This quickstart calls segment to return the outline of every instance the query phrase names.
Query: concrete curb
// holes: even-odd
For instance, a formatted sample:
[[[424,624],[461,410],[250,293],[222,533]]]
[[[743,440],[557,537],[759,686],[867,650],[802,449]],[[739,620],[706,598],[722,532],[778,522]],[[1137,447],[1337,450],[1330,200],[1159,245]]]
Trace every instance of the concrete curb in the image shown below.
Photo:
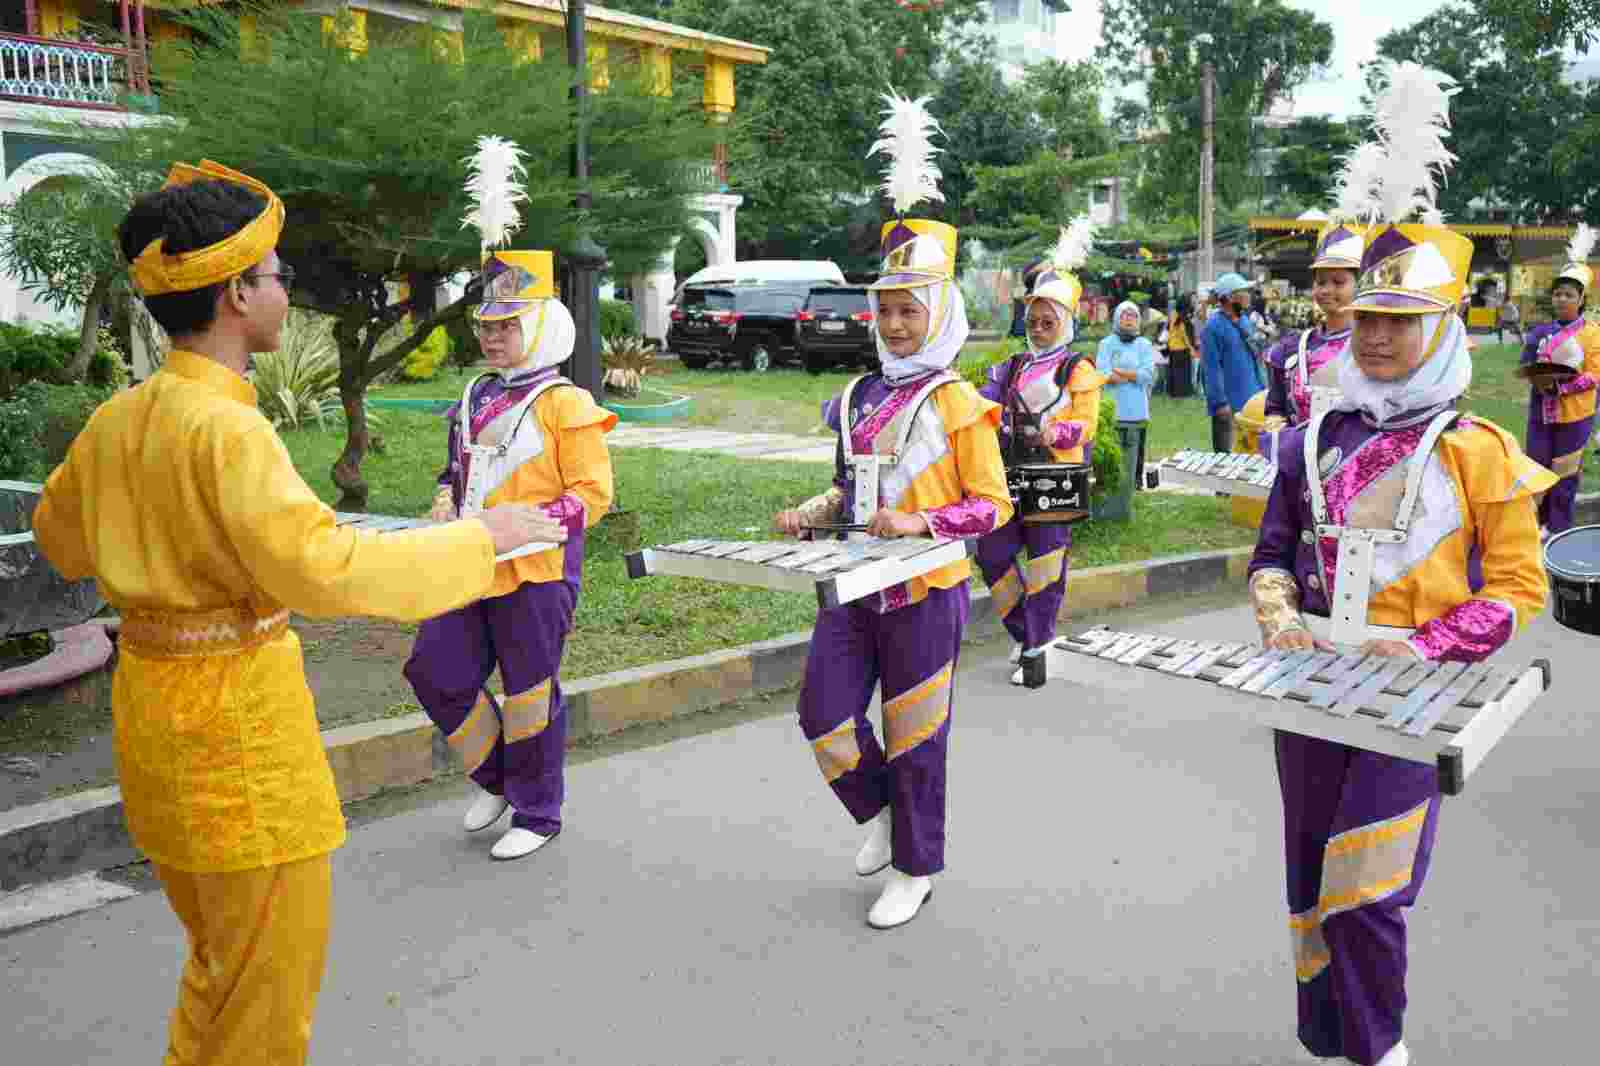
[[[811,631],[801,631],[763,642],[578,680],[566,686],[569,739],[578,740],[614,734],[634,725],[671,719],[748,697],[795,687],[802,678]],[[119,790],[112,786],[0,813],[0,891],[136,861],[141,857],[126,834]],[[342,801],[349,802],[461,770],[451,751],[423,713],[330,729],[322,734]],[[1235,587],[1243,596],[1245,572],[1252,548],[1236,549],[1070,571],[1066,617]],[[989,638],[1000,629],[986,589],[974,589],[968,639]],[[1600,492],[1579,497],[1577,518],[1584,524],[1600,522]]]

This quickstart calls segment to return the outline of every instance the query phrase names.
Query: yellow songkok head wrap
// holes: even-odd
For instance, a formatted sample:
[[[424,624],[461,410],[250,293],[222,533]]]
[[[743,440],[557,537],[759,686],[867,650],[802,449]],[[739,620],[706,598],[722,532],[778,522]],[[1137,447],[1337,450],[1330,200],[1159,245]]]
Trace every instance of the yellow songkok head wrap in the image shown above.
[[[210,160],[203,160],[198,167],[183,163],[174,164],[163,188],[184,185],[203,180],[220,180],[242,185],[263,198],[267,204],[262,213],[241,229],[223,240],[207,247],[168,255],[164,249],[164,237],[151,241],[132,262],[130,272],[134,285],[143,297],[197,290],[220,282],[239,274],[261,260],[276,247],[285,220],[285,209],[281,200],[264,183]]]

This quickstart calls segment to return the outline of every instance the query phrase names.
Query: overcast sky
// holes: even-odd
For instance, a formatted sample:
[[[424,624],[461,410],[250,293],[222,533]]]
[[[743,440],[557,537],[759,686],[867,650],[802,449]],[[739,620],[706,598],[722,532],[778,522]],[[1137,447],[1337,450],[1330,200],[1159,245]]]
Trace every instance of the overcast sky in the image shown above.
[[[1414,23],[1441,5],[1441,0],[1337,0],[1333,3],[1309,3],[1302,0],[1288,0],[1289,6],[1313,12],[1334,26],[1334,51],[1327,80],[1304,85],[1296,91],[1295,108],[1297,114],[1329,114],[1344,118],[1358,108],[1361,89],[1360,66],[1375,57],[1376,40],[1390,31]],[[1089,57],[1099,44],[1101,24],[1099,0],[1072,0],[1072,11],[1058,18],[1058,44],[1064,59],[1075,60]],[[1581,73],[1600,78],[1600,57],[1591,51]]]

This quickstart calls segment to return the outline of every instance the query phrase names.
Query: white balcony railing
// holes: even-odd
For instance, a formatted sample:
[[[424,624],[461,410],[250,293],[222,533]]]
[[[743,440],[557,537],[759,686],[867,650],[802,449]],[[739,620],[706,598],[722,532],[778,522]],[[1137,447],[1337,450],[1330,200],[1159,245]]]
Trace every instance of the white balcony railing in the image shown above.
[[[137,78],[130,51],[103,46],[0,33],[0,96],[56,105],[115,109],[122,107],[121,96]]]

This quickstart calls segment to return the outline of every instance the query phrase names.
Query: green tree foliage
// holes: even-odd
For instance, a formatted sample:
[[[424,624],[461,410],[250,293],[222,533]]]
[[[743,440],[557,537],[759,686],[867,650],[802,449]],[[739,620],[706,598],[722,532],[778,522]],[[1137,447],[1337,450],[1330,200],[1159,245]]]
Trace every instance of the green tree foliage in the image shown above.
[[[1200,108],[1200,64],[1209,60],[1216,68],[1214,145],[1216,200],[1223,204],[1239,202],[1251,193],[1248,174],[1253,121],[1330,60],[1333,38],[1331,24],[1279,0],[1101,0],[1105,52],[1127,80],[1145,82],[1151,117],[1163,132],[1146,150],[1142,178],[1134,199],[1136,208],[1153,216],[1194,213],[1203,132]],[[1212,44],[1197,44],[1196,37],[1211,34]]]
[[[1323,116],[1306,116],[1266,140],[1275,150],[1275,159],[1269,164],[1264,164],[1276,188],[1265,197],[1281,209],[1286,205],[1301,208],[1324,207],[1343,158],[1357,144],[1357,134],[1348,123]]]
[[[172,160],[217,159],[262,179],[285,199],[289,220],[278,251],[300,273],[292,299],[295,305],[337,316],[340,398],[347,420],[347,443],[331,474],[347,510],[364,506],[368,491],[359,466],[370,443],[363,394],[376,377],[403,362],[436,328],[461,319],[468,299],[438,308],[432,296],[441,280],[479,265],[477,234],[461,225],[466,209],[463,162],[483,134],[511,137],[526,150],[528,202],[523,205],[522,247],[567,248],[579,229],[568,159],[575,124],[568,98],[573,75],[561,56],[533,63],[508,46],[492,14],[467,9],[459,37],[426,26],[352,52],[313,15],[292,11],[259,14],[254,32],[242,40],[238,16],[204,7],[184,14],[195,35],[190,43],[158,52],[155,60],[165,121],[104,131],[84,126],[74,132],[109,160],[139,161],[158,173]],[[620,273],[653,263],[689,220],[687,195],[697,187],[691,166],[709,159],[719,132],[704,117],[697,88],[685,84],[669,98],[652,94],[645,78],[614,71],[608,91],[591,96],[592,231]],[[377,356],[379,338],[408,313],[416,324],[411,336]],[[390,285],[405,281],[412,299],[391,301]]]
[[[1600,0],[1473,0],[1472,7],[1484,27],[1510,48],[1537,52],[1554,45],[1569,45],[1580,52],[1586,52],[1600,32]]]
[[[67,381],[83,380],[97,348],[100,313],[113,300],[127,299],[126,271],[114,241],[114,231],[132,199],[134,180],[102,166],[89,177],[69,175],[43,182],[10,202],[0,202],[0,269],[17,278],[22,288],[58,311],[81,307],[80,331],[75,353],[61,371]]]
[[[938,157],[944,201],[941,214],[954,223],[967,224],[979,221],[981,211],[991,216],[991,206],[974,197],[978,171],[983,168],[1010,168],[1030,160],[1043,138],[1030,95],[1023,87],[1007,85],[1001,74],[994,46],[987,37],[974,35],[963,48],[948,56],[929,109],[943,128],[945,152]]]
[[[860,198],[878,182],[879,162],[866,160],[881,117],[883,91],[891,85],[904,94],[918,96],[937,89],[934,69],[951,51],[959,28],[987,14],[986,0],[949,0],[914,12],[888,0],[793,0],[780,4],[757,0],[611,0],[605,5],[772,48],[767,64],[741,66],[736,70],[737,112],[731,127],[730,168],[738,192],[746,198],[739,215],[739,257],[821,257],[868,265],[876,243],[877,207],[862,212]]]
[[[1510,208],[1521,217],[1563,219],[1574,213],[1600,211],[1600,125],[1594,118],[1591,103],[1600,104],[1600,94],[1564,81],[1566,62],[1550,37],[1529,51],[1501,41],[1496,28],[1465,2],[1448,3],[1425,18],[1378,39],[1378,55],[1398,60],[1413,60],[1451,75],[1461,87],[1451,100],[1452,136],[1448,144],[1458,159],[1440,193],[1440,206],[1450,218],[1470,218],[1473,200]]]

